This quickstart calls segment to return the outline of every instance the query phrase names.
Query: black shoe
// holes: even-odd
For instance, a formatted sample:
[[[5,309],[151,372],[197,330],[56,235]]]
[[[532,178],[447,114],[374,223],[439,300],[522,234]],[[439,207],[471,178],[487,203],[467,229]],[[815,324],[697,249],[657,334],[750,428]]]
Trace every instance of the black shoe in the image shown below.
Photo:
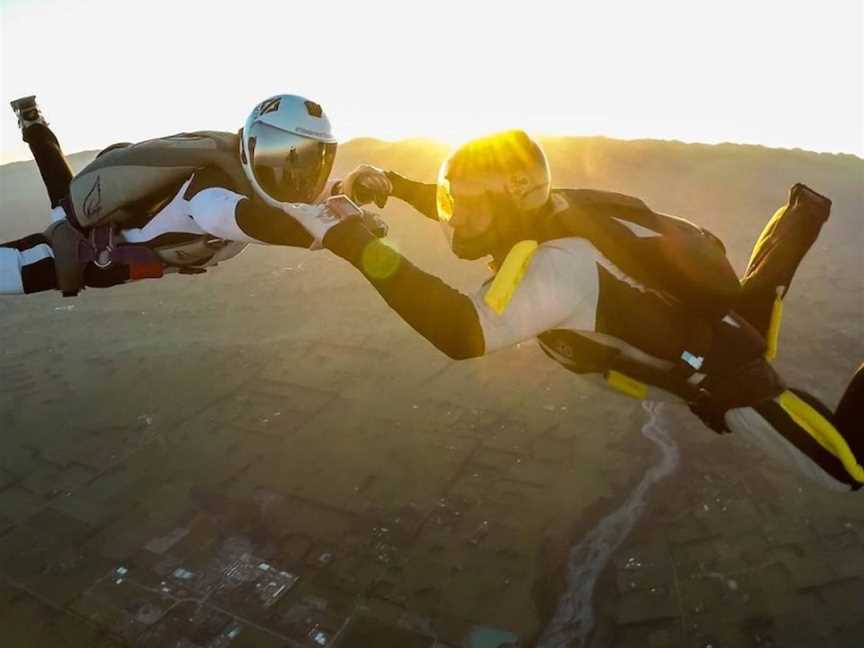
[[[31,125],[38,123],[46,126],[49,124],[41,112],[37,104],[35,95],[13,100],[10,104],[18,119],[18,125],[22,130]]]

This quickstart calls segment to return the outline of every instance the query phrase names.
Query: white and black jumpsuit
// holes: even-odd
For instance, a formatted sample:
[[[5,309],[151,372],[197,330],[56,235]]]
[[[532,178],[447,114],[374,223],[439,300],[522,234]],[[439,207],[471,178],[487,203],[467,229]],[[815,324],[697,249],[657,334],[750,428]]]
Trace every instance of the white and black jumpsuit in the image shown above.
[[[387,302],[410,325],[450,358],[461,359],[479,356],[537,337],[544,352],[577,373],[601,372],[605,360],[612,356],[631,370],[633,377],[660,388],[669,398],[667,377],[674,372],[685,315],[681,304],[643,286],[616,267],[589,241],[582,238],[564,238],[543,242],[536,251],[506,310],[499,316],[485,301],[486,284],[473,295],[464,295],[401,257],[393,265],[398,269],[388,277],[373,276],[365,270],[361,259],[368,246],[382,246],[377,254],[399,255],[369,234],[358,222],[345,222],[333,228],[324,239],[325,246],[361,271]],[[843,465],[805,432],[773,400],[767,399],[721,413],[729,430],[743,436],[828,488],[843,491],[862,487],[845,472]],[[864,371],[860,370],[835,414],[808,396],[811,404],[836,423],[857,458],[864,457],[864,432],[861,428],[859,401],[864,390]],[[774,372],[767,363],[751,361],[763,348],[751,349],[734,341],[737,330],[750,326],[732,312],[722,321],[721,335],[731,339],[725,351],[733,350],[749,360],[750,368],[736,375],[729,370],[729,358],[723,371],[735,381],[758,380]],[[417,183],[388,172],[394,196],[408,202],[428,218],[436,218],[435,186]],[[566,192],[553,192],[553,203],[566,210]],[[569,352],[562,352],[561,346],[570,346]]]

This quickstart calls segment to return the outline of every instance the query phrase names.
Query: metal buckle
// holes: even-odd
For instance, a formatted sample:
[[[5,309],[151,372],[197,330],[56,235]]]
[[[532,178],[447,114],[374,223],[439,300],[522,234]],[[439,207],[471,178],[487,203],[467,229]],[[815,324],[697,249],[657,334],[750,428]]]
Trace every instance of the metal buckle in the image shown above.
[[[686,350],[681,354],[680,359],[682,360],[690,367],[697,371],[701,368],[704,361],[704,357],[693,354]]]
[[[112,264],[111,247],[108,247],[101,250],[96,250],[96,257],[93,262],[95,266],[101,269],[106,269]]]

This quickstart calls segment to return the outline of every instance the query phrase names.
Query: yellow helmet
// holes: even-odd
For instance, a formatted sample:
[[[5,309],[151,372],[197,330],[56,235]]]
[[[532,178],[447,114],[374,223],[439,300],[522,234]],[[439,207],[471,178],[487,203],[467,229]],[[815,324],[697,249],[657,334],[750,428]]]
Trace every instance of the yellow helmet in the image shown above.
[[[548,162],[540,146],[522,130],[511,130],[469,141],[456,149],[440,168],[437,186],[437,205],[439,220],[448,225],[452,234],[451,247],[458,256],[469,260],[504,251],[518,241],[530,219],[546,206],[550,198],[551,182]]]

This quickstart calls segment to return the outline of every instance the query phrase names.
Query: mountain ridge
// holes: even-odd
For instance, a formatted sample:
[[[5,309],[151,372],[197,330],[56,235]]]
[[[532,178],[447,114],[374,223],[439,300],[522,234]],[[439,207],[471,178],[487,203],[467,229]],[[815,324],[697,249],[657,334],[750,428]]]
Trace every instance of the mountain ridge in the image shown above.
[[[644,144],[676,146],[719,150],[729,148],[736,150],[746,150],[772,152],[781,152],[811,156],[816,156],[821,159],[834,158],[860,164],[864,167],[864,158],[851,153],[815,151],[799,147],[775,147],[759,144],[728,142],[707,143],[703,142],[692,142],[674,139],[640,138],[631,139],[617,138],[601,135],[560,135],[541,133],[535,136],[540,142],[571,141],[586,142],[595,141],[615,144],[636,145]],[[421,136],[391,140],[367,136],[350,139],[339,144],[340,148],[368,145],[381,146],[392,146],[426,144],[445,149],[452,149],[456,146],[434,138]],[[67,159],[87,158],[92,159],[101,149],[85,149],[66,155]],[[0,169],[32,164],[32,160],[15,160],[0,164]]]

